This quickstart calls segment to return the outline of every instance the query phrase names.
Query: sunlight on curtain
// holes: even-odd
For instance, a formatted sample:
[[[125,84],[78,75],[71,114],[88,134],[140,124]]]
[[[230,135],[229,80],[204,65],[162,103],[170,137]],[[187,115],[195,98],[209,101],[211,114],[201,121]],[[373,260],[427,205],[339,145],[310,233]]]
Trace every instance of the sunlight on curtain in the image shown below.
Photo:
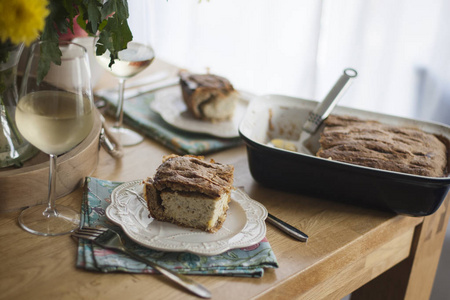
[[[372,1],[343,0],[339,1],[325,1],[321,36],[317,90],[323,92],[325,88],[333,78],[332,74],[338,71],[347,65],[354,66],[361,74],[347,95],[340,104],[380,112],[404,116],[414,116],[417,98],[418,68],[429,64],[433,54],[433,47],[442,1],[406,0],[382,0]]]
[[[130,25],[136,38],[145,39],[153,45],[159,58],[196,72],[206,72],[208,67],[211,72],[229,78],[236,88],[259,94],[277,93],[321,101],[345,67],[353,67],[359,72],[359,76],[340,103],[342,105],[402,116],[432,119],[436,116],[435,99],[426,93],[437,93],[435,89],[431,91],[430,76],[435,76],[441,81],[448,80],[450,53],[449,29],[449,6],[445,0],[373,0],[369,1],[347,0],[287,0],[283,1],[257,0],[202,0],[131,0],[130,5]]]
[[[153,42],[159,53],[159,57],[196,72],[206,72],[206,68],[210,68],[211,72],[228,77],[236,87],[260,94],[267,93],[285,93],[295,95],[302,94],[307,97],[311,97],[314,89],[315,69],[320,12],[320,2],[315,1],[301,2],[294,0],[277,2],[267,0],[231,1],[190,1],[177,0],[167,2],[154,0],[155,20],[154,26],[158,27],[154,32]]]
[[[434,41],[433,46],[429,53],[430,59],[429,63],[420,67],[420,79],[418,89],[418,104],[416,108],[416,113],[417,117],[425,119],[432,119],[443,123],[450,124],[450,1],[445,1],[440,10],[437,29],[433,37]]]

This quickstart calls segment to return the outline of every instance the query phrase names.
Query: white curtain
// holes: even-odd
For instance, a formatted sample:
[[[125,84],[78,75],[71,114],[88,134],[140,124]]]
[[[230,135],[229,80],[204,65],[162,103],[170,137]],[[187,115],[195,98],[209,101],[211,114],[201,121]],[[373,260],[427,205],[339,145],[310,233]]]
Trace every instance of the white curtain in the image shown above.
[[[347,106],[401,116],[433,120],[450,123],[450,21],[450,1],[444,0],[281,0],[129,0],[130,12],[130,24],[135,38],[152,44],[159,58],[195,72],[210,72],[227,77],[236,88],[259,94],[281,94],[321,101],[346,67],[353,67],[360,74],[339,104]]]

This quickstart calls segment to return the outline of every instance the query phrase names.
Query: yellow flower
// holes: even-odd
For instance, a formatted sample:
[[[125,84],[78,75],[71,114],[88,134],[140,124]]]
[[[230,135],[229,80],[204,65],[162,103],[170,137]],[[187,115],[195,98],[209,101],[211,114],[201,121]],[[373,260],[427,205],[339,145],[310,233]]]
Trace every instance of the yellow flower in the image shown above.
[[[49,15],[49,10],[47,9],[48,1],[46,0],[0,0],[0,41],[5,42],[9,39],[14,44],[19,44],[23,42],[28,45],[37,38],[40,32],[44,29],[45,23],[45,18]]]

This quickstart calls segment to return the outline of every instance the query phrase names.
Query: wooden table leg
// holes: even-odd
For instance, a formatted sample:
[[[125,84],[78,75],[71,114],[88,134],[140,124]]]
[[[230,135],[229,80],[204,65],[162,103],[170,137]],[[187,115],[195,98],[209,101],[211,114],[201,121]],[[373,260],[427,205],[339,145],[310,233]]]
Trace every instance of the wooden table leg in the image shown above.
[[[430,216],[424,217],[423,223],[416,228],[411,249],[411,253],[409,257],[394,267],[352,293],[351,300],[366,299],[429,299],[431,293],[436,272],[446,232],[447,225],[449,221],[450,209],[449,205],[450,199],[450,194],[448,194],[444,202],[436,213]]]

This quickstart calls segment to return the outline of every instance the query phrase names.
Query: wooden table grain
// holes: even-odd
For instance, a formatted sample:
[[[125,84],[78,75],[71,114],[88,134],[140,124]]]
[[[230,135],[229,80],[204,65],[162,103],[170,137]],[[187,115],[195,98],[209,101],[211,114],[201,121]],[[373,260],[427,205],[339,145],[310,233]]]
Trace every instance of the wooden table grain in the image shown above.
[[[267,223],[267,236],[279,263],[279,269],[267,269],[262,278],[246,278],[211,276],[191,276],[211,290],[214,299],[339,299],[351,293],[353,299],[429,299],[449,217],[449,195],[437,213],[427,217],[411,217],[357,207],[267,188],[255,182],[249,172],[245,146],[241,146],[206,156],[220,162],[235,165],[235,185],[244,187],[250,197],[264,204],[269,212],[306,232],[310,237],[307,243],[298,242]],[[179,288],[163,277],[159,275],[90,272],[76,268],[77,242],[68,235],[56,237],[43,237],[30,234],[21,229],[16,221],[20,211],[0,213],[0,299],[192,299],[197,298]],[[172,152],[147,137],[144,142],[136,146],[124,148],[124,157],[119,160],[112,158],[104,150],[100,150],[98,166],[91,176],[107,180],[126,181],[144,178],[153,175],[163,156]],[[80,210],[82,187],[57,201]],[[17,189],[28,189],[27,182],[17,182]],[[161,62],[157,63],[155,69],[169,67]]]

